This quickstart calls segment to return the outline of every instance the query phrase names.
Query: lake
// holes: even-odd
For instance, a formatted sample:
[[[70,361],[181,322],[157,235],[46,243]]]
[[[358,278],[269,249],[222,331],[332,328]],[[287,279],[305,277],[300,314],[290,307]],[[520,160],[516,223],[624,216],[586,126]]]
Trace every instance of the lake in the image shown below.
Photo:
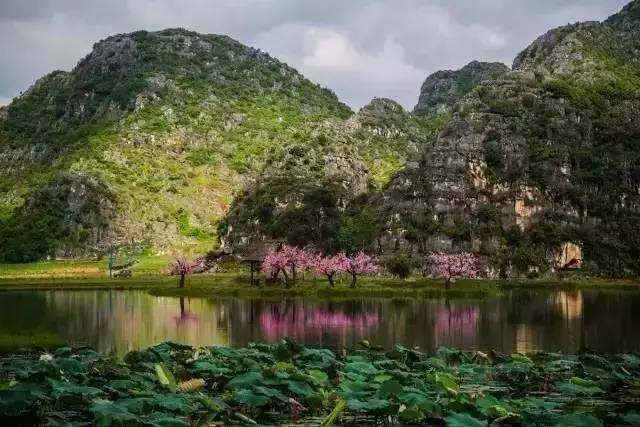
[[[640,351],[640,331],[635,322],[640,320],[640,292],[557,291],[512,291],[501,297],[470,301],[437,299],[417,300],[363,299],[345,301],[309,301],[297,298],[284,301],[155,297],[141,291],[78,291],[0,292],[0,335],[6,343],[11,337],[45,333],[71,345],[90,345],[103,352],[121,355],[132,349],[143,348],[167,340],[194,345],[221,345],[240,346],[259,341],[274,342],[286,336],[305,344],[339,348],[352,346],[362,339],[390,348],[396,343],[429,351],[441,346],[453,346],[466,349],[495,349],[505,352],[527,352],[537,350],[572,352],[584,347],[607,353]]]

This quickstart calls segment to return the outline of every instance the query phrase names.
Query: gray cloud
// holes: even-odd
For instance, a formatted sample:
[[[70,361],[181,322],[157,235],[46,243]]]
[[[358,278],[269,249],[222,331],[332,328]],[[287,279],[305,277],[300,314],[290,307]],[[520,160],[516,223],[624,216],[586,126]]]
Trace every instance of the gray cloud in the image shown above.
[[[0,6],[0,106],[24,90],[39,77],[55,69],[71,69],[79,59],[89,52],[93,43],[112,34],[142,29],[155,30],[170,27],[183,27],[206,33],[227,34],[243,42],[268,52],[295,67],[308,77],[335,91],[342,100],[357,108],[376,96],[392,97],[410,109],[415,103],[420,85],[427,75],[440,69],[458,68],[474,59],[505,62],[509,65],[515,55],[540,34],[551,28],[576,21],[601,20],[620,9],[627,0],[322,0],[43,0],[2,0]]]

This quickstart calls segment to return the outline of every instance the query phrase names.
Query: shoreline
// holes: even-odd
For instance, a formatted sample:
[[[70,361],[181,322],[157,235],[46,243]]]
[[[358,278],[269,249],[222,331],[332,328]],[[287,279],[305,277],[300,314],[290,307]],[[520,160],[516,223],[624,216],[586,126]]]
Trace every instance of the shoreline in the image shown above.
[[[640,291],[640,281],[595,279],[537,280],[526,279],[512,280],[496,280],[492,279],[462,280],[453,283],[450,290],[446,291],[442,280],[419,278],[403,280],[387,277],[361,278],[356,289],[349,288],[347,280],[338,281],[335,288],[330,288],[325,280],[317,278],[301,280],[291,288],[280,286],[250,286],[248,277],[237,273],[211,273],[191,276],[184,288],[177,288],[177,278],[164,275],[152,275],[122,279],[112,279],[107,277],[9,278],[0,278],[0,292],[63,290],[75,291],[90,290],[146,290],[151,295],[169,297],[207,298],[216,297],[253,298],[307,298],[330,299],[369,298],[474,298],[497,297],[510,290],[541,290],[560,291],[583,290],[618,291]]]

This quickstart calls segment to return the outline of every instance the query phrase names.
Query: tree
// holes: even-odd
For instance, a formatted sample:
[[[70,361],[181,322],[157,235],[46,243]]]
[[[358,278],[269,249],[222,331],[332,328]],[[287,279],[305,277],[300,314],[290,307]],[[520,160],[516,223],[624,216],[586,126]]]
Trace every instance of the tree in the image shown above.
[[[288,268],[291,275],[291,283],[287,282],[287,286],[291,285],[295,285],[298,272],[305,269],[308,261],[309,253],[306,251],[297,247],[288,245],[283,245],[280,250],[282,256],[285,262],[285,268],[283,272]]]
[[[317,256],[313,265],[313,271],[317,274],[326,276],[331,287],[335,287],[334,280],[334,276],[339,273],[346,271],[348,259],[343,253],[331,256]]]
[[[386,266],[387,270],[394,276],[402,279],[406,279],[411,275],[412,265],[411,261],[407,255],[403,254],[395,254],[392,258],[387,261]]]
[[[203,266],[203,261],[200,257],[194,260],[190,260],[186,255],[182,254],[180,255],[176,255],[169,265],[169,271],[172,276],[176,275],[180,275],[179,286],[180,288],[184,288],[186,276],[191,274],[197,271]]]
[[[273,277],[277,277],[281,271],[284,275],[286,287],[289,287],[295,284],[298,272],[312,268],[316,256],[312,252],[289,245],[282,245],[281,247],[269,251],[263,260],[262,269],[267,272],[271,272]]]
[[[478,274],[476,257],[469,253],[457,253],[453,254],[439,253],[431,253],[426,260],[426,269],[435,277],[445,279],[445,286],[449,290],[451,281],[453,278],[475,278]]]
[[[379,268],[374,258],[361,251],[355,255],[347,257],[345,271],[352,275],[351,288],[355,288],[356,286],[357,276],[362,275],[373,275],[378,274]]]
[[[289,281],[288,280],[288,274],[286,270],[287,266],[287,261],[283,254],[280,250],[272,250],[267,253],[264,259],[262,265],[262,270],[266,272],[271,274],[272,278],[276,278],[282,271],[285,277],[285,282]]]

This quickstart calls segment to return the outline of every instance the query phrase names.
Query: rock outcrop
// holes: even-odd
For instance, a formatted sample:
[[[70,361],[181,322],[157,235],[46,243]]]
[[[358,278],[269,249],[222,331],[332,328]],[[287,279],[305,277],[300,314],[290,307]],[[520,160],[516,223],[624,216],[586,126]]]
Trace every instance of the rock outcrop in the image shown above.
[[[489,271],[499,271],[502,275],[526,274],[583,266],[602,274],[623,275],[640,273],[637,233],[640,229],[640,149],[637,145],[640,136],[640,68],[633,55],[635,44],[624,29],[634,29],[637,0],[625,8],[621,17],[613,17],[604,23],[578,24],[553,30],[541,37],[516,58],[513,71],[480,83],[451,107],[451,120],[431,144],[424,145],[410,167],[404,169],[382,195],[381,209],[384,227],[382,252],[396,249],[421,254],[435,250],[471,250],[483,257]],[[557,254],[567,252],[568,247],[572,260],[559,259]],[[432,108],[437,103],[421,104]]]
[[[583,263],[582,254],[582,250],[581,246],[571,242],[564,242],[561,246],[559,251],[555,259],[555,267],[559,270],[577,270],[581,268]]]
[[[505,65],[501,63],[492,63],[473,61],[457,71],[448,70],[436,72],[427,77],[421,88],[418,104],[414,108],[414,114],[437,114],[448,113],[453,105],[474,89],[481,82],[495,79],[508,72],[509,68]]]

